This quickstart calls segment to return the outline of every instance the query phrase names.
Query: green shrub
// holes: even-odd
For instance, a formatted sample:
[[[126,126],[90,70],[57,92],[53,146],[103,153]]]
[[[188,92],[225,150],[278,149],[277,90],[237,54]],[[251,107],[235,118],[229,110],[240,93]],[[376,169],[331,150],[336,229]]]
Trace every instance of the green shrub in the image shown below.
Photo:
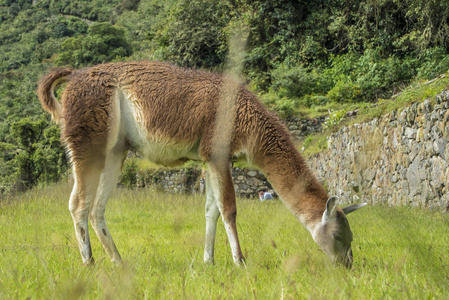
[[[271,82],[272,80],[271,90],[275,92],[279,97],[295,98],[299,98],[304,95],[318,92],[319,87],[318,83],[319,79],[318,75],[314,71],[310,72],[305,68],[300,65],[296,66],[290,66],[286,64],[281,64],[279,67],[271,72]]]
[[[279,98],[276,94],[272,93],[268,93],[261,96],[262,101],[270,110],[275,111],[283,118],[287,118],[293,116],[299,106],[299,100],[295,98]]]
[[[340,102],[356,102],[361,99],[362,94],[359,86],[351,81],[353,80],[346,78],[346,80],[342,80],[337,82],[335,86],[328,92],[327,96],[331,101]]]
[[[439,47],[424,50],[420,59],[421,61],[420,67],[418,69],[417,77],[421,79],[426,79],[428,80],[434,78],[440,74],[449,72],[449,56],[447,53],[446,49]]]
[[[325,130],[330,129],[338,125],[343,119],[346,113],[346,111],[344,110],[339,110],[331,113],[330,115],[325,121],[322,126],[322,129]]]
[[[309,135],[304,139],[303,144],[303,149],[307,148],[312,142],[314,137],[312,136],[314,135]]]
[[[317,144],[317,146],[319,150],[323,150],[327,149],[328,145],[327,142],[327,138],[328,137],[324,136],[320,138],[319,137]]]
[[[366,50],[363,54],[351,53],[330,57],[331,66],[323,71],[322,75],[328,81],[332,82],[332,88],[329,89],[327,95],[331,101],[340,102],[347,102],[374,101],[381,97],[388,97],[399,87],[405,82],[409,82],[414,76],[417,61],[414,59],[400,58],[394,55],[384,56],[380,48]]]
[[[126,159],[124,163],[122,170],[122,172],[119,183],[124,186],[128,188],[132,188],[136,186],[137,182],[138,165],[134,159]]]
[[[310,94],[309,95],[305,95],[299,99],[299,105],[302,106],[309,107],[320,106],[324,106],[330,102],[330,100],[327,96]]]

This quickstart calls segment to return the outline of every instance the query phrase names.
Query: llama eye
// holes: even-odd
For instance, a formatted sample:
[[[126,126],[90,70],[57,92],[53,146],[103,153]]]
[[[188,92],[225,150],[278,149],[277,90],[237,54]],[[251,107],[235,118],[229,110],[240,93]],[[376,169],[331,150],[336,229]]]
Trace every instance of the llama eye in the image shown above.
[[[334,235],[333,234],[333,238],[338,241],[342,242],[342,238],[340,236]]]

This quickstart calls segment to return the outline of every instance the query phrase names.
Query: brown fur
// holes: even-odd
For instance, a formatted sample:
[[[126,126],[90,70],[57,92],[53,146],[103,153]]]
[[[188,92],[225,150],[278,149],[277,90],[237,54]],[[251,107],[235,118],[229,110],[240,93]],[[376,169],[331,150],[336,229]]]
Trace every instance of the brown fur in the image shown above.
[[[164,63],[145,62],[100,65],[77,71],[69,69],[57,69],[45,77],[38,86],[39,98],[45,109],[63,121],[63,140],[74,148],[73,156],[88,152],[95,146],[99,151],[107,140],[110,119],[111,101],[117,87],[131,92],[136,96],[144,114],[143,119],[145,127],[150,134],[167,138],[169,142],[178,143],[199,142],[200,155],[206,161],[210,158],[211,148],[210,141],[214,135],[213,126],[223,79],[220,75],[196,70],[184,69]],[[265,171],[275,182],[279,181],[282,190],[293,188],[298,180],[304,184],[305,191],[311,192],[311,197],[318,196],[322,202],[327,200],[327,196],[296,149],[285,127],[269,112],[261,104],[252,93],[241,87],[237,99],[237,114],[232,141],[231,155],[247,147],[254,163]],[[70,74],[67,87],[62,97],[62,112],[56,110],[52,94],[48,87],[60,76],[66,76]],[[282,177],[277,180],[276,176]]]
[[[287,206],[305,223],[319,222],[324,211],[328,195],[313,175],[295,147],[288,132],[275,116],[268,112],[255,96],[242,85],[230,80],[232,86],[239,86],[233,112],[227,115],[230,123],[231,141],[228,148],[220,148],[223,126],[215,122],[225,80],[223,76],[203,71],[180,68],[170,64],[155,62],[126,62],[99,65],[80,70],[58,69],[51,71],[39,84],[38,95],[44,109],[50,112],[63,126],[62,139],[68,148],[77,173],[79,192],[72,193],[74,221],[76,215],[83,215],[80,206],[74,205],[87,196],[83,189],[87,189],[92,172],[100,174],[106,163],[109,153],[115,153],[124,158],[123,152],[131,148],[140,151],[145,151],[140,144],[135,144],[132,137],[124,135],[115,126],[124,122],[116,111],[120,109],[114,100],[119,98],[133,104],[139,111],[135,114],[148,139],[168,147],[185,145],[186,149],[180,157],[161,156],[149,157],[159,163],[170,165],[182,162],[196,155],[202,160],[215,166],[223,191],[223,217],[230,222],[236,235],[235,219],[236,215],[235,196],[229,170],[222,170],[230,164],[231,156],[243,152],[251,162],[263,171]],[[53,95],[55,84],[66,80],[67,84],[59,105]],[[229,148],[222,155],[222,164],[217,164],[210,160],[214,152]],[[103,239],[111,235],[98,227]],[[84,200],[82,207],[87,206],[92,199]],[[113,135],[119,142],[111,146]],[[213,146],[213,139],[218,140],[218,148]]]
[[[66,81],[66,77],[72,73],[74,69],[68,68],[62,68],[60,69],[55,69],[53,70],[39,82],[38,89],[38,97],[43,107],[46,111],[50,112],[54,120],[57,122],[59,121],[59,117],[61,113],[61,109],[59,104],[55,98],[54,93],[54,89],[60,84]]]

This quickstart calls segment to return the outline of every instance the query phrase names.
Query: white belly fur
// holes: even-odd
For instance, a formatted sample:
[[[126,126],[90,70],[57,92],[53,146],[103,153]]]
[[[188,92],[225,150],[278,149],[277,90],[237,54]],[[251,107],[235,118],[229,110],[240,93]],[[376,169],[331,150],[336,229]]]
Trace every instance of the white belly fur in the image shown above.
[[[146,159],[161,165],[170,166],[182,164],[187,159],[196,160],[200,159],[199,155],[195,149],[196,140],[190,143],[183,143],[175,142],[169,138],[165,138],[161,135],[150,134],[145,128],[144,116],[142,111],[132,95],[123,91],[118,90],[116,94],[116,104],[119,109],[115,109],[119,115],[119,130],[118,139],[126,140],[130,143],[132,148],[138,152]]]

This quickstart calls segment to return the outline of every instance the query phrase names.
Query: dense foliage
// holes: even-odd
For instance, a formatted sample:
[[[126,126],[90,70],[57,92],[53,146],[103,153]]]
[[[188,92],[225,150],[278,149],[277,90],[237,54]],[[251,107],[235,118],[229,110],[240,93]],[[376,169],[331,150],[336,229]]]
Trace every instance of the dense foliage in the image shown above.
[[[295,1],[173,0],[166,1],[112,0],[75,1],[33,0],[0,0],[0,139],[2,154],[0,158],[0,192],[30,187],[41,182],[54,181],[63,176],[66,165],[57,137],[58,130],[44,115],[35,94],[36,82],[51,66],[66,65],[80,67],[110,61],[138,59],[168,60],[187,67],[222,70],[226,59],[228,40],[233,27],[247,27],[249,34],[244,71],[244,75],[256,91],[265,94],[266,104],[284,115],[293,114],[298,107],[350,102],[373,102],[391,95],[413,80],[430,79],[449,70],[449,30],[447,1],[389,0],[368,0],[363,2],[352,0],[299,0]],[[28,146],[24,147],[23,140],[27,131]]]

